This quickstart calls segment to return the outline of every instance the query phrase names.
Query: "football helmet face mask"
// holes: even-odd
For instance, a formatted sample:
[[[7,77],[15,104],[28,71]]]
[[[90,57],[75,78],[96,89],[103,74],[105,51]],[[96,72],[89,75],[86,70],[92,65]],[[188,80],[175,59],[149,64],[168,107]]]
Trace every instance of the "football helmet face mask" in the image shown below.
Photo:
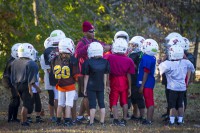
[[[31,60],[35,61],[39,61],[38,51],[34,48],[31,54]]]
[[[53,47],[57,47],[60,41],[64,38],[66,38],[65,33],[61,30],[55,30],[53,31],[52,31],[50,35],[51,41]]]
[[[146,39],[141,36],[134,36],[129,42],[129,44],[132,46],[130,46],[132,49],[134,53],[140,52],[141,50],[142,45],[145,40]]]
[[[103,49],[102,45],[98,42],[94,42],[90,43],[90,44],[87,51],[88,53],[88,57],[90,58],[99,56],[103,57]]]
[[[146,54],[152,56],[156,55],[159,49],[158,46],[158,44],[155,40],[151,39],[147,39],[143,42],[141,51]]]
[[[122,38],[126,40],[128,43],[129,41],[129,36],[127,32],[123,31],[119,31],[115,34],[114,38],[114,42],[117,38]]]
[[[31,59],[33,58],[33,54],[35,50],[33,46],[31,44],[27,43],[25,43],[21,44],[18,48],[18,56],[21,57],[25,57]]]
[[[113,42],[112,47],[112,53],[118,53],[125,54],[126,53],[128,48],[128,44],[126,40],[122,38],[118,38]]]
[[[188,50],[189,50],[190,41],[185,37],[183,37],[184,42],[182,46],[183,49],[187,51]]]
[[[184,53],[184,51],[182,47],[178,45],[174,45],[170,47],[168,51],[168,59],[171,60],[178,60],[183,59]]]
[[[69,38],[62,38],[64,39],[60,40],[58,47],[59,51],[59,53],[68,53],[72,55],[74,54],[75,50],[75,48],[73,40]]]
[[[18,47],[23,43],[17,43],[13,45],[11,49],[11,56],[16,59],[19,58],[18,55]]]

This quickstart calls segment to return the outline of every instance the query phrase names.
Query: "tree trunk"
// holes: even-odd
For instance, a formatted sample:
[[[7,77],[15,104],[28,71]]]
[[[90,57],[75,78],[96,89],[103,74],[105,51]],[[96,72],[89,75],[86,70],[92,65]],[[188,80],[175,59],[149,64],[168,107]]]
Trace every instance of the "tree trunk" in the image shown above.
[[[38,13],[39,5],[39,1],[37,0],[33,0],[33,5],[34,19],[34,23],[36,27],[38,24]]]
[[[193,67],[197,68],[196,65],[197,67],[198,54],[199,44],[198,46],[199,42],[199,38],[198,34],[196,35],[195,46],[193,54],[195,58],[195,66]],[[191,75],[191,80],[194,81],[195,81],[196,77],[196,74],[192,75],[194,76]]]

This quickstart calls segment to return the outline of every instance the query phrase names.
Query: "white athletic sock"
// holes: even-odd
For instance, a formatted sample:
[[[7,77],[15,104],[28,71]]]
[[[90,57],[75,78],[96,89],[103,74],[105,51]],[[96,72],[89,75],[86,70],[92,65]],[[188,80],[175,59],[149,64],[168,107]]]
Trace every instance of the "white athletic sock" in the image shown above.
[[[181,116],[178,117],[178,122],[181,123],[183,122],[183,117]]]
[[[175,117],[174,116],[170,116],[170,122],[173,124],[175,120]]]

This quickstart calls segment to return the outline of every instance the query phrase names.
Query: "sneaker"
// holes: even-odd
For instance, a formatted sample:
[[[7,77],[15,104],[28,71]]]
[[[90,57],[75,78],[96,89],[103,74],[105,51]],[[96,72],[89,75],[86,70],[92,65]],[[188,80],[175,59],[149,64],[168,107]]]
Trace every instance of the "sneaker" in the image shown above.
[[[168,117],[168,114],[166,113],[162,115],[161,118],[165,118]]]
[[[101,127],[105,128],[106,127],[105,123],[100,122]]]
[[[56,117],[52,117],[51,119],[50,117],[50,121],[54,123],[57,121]]]
[[[21,125],[24,126],[29,126],[31,125],[27,122],[22,122]]]
[[[29,123],[33,123],[32,118],[31,117],[27,117],[27,122]]]
[[[152,125],[152,122],[148,120],[145,120],[141,123],[144,125]]]
[[[166,117],[162,120],[166,122],[170,120],[169,116]]]
[[[114,118],[113,113],[110,112],[110,118]]]
[[[125,119],[121,119],[120,124],[120,126],[126,126],[127,125],[127,121]]]
[[[62,122],[56,122],[57,127],[58,126],[62,126],[63,125]]]
[[[78,116],[76,120],[79,122],[82,122],[88,120],[84,117],[80,118],[79,120]]]
[[[10,119],[12,120],[8,120],[8,122],[13,122],[16,123],[14,122],[20,123],[20,120],[18,119]]]
[[[113,126],[126,126],[124,121],[122,122],[117,119],[114,119],[112,123]]]
[[[139,118],[134,116],[133,114],[131,117],[131,120],[135,120],[135,121],[139,120]]]
[[[146,120],[144,117],[141,116],[137,119],[141,122],[142,122]]]
[[[95,118],[94,119],[94,123],[100,123],[100,121]]]
[[[177,125],[181,126],[185,123],[183,121],[181,122],[177,122]]]
[[[36,117],[36,123],[41,123],[45,121],[40,117]]]
[[[165,125],[168,126],[174,126],[174,123],[171,123],[170,121]]]
[[[70,127],[74,125],[73,124],[72,121],[66,121],[68,122],[64,122],[64,126]]]

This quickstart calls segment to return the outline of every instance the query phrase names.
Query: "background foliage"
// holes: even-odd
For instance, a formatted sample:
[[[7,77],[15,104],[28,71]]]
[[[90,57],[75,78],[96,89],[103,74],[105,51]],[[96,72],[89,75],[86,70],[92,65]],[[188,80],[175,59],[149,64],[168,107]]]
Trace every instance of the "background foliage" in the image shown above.
[[[175,31],[180,33],[190,39],[198,50],[198,44],[200,36],[200,4],[199,0],[133,0],[80,0],[8,0],[0,0],[0,64],[1,62],[0,71],[3,69],[6,60],[10,54],[10,50],[13,44],[20,42],[28,42],[34,45],[34,47],[39,51],[40,55],[44,51],[43,43],[53,30],[60,29],[64,31],[67,36],[73,39],[75,43],[82,37],[82,31],[81,26],[83,21],[87,20],[93,23],[96,29],[96,38],[105,42],[111,44],[115,33],[120,30],[125,30],[130,36],[141,35],[147,38],[154,38],[159,44],[161,49],[164,37],[170,32]],[[198,51],[194,52],[197,56]]]

